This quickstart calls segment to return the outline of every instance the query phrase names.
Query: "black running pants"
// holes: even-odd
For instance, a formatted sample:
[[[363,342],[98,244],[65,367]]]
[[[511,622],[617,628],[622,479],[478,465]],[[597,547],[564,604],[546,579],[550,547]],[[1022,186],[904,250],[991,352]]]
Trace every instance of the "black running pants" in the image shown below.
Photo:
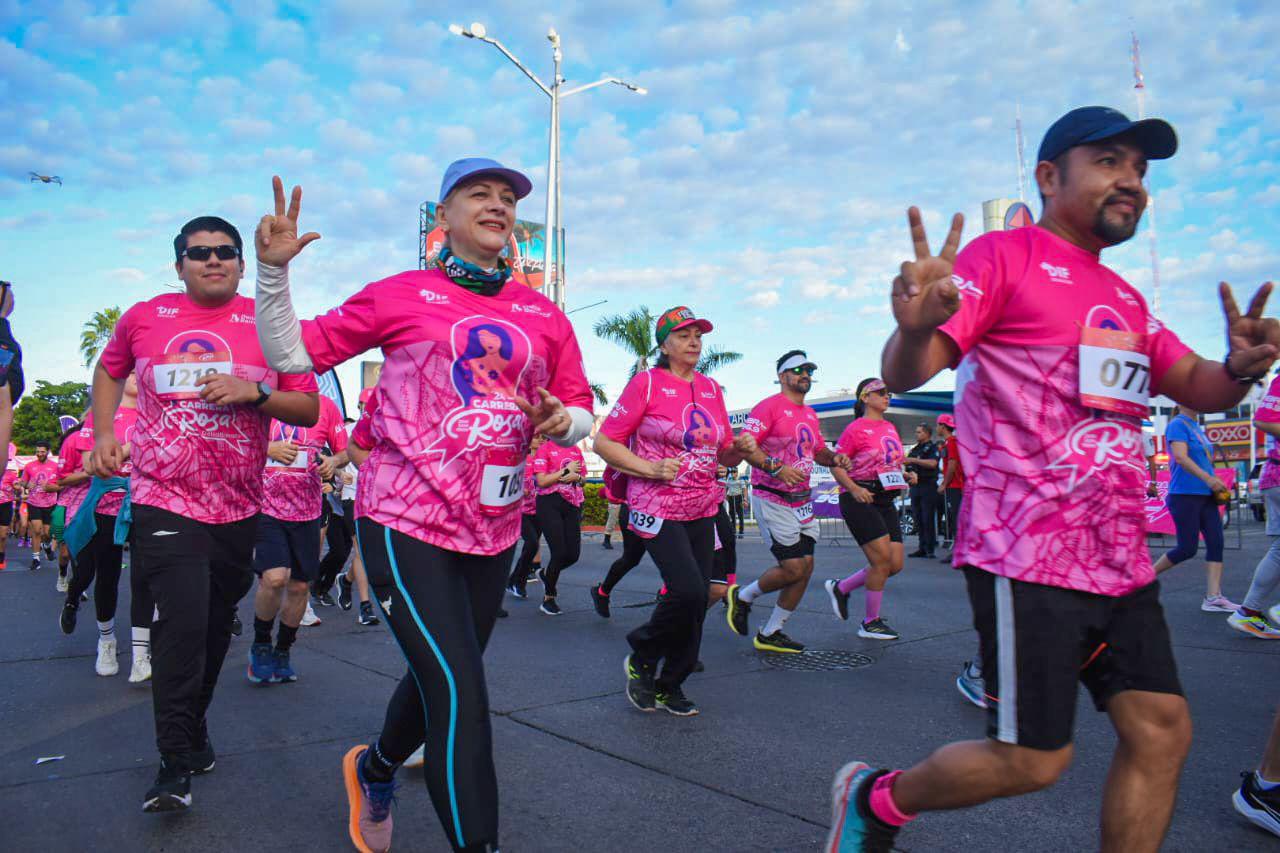
[[[730,516],[732,520],[736,521],[737,531],[740,535],[744,533],[744,494],[732,495],[728,497]]]
[[[659,661],[666,661],[657,679],[657,689],[661,692],[680,686],[692,671],[698,658],[713,566],[714,546],[714,517],[690,521],[664,521],[656,536],[644,541],[648,552],[660,571],[668,592],[658,603],[649,621],[630,632],[627,638],[635,654],[636,662],[644,666],[656,666]]]
[[[581,519],[581,509],[576,507],[559,494],[544,494],[537,497],[537,520],[550,551],[549,563],[544,572],[545,580],[544,594],[549,597],[556,597],[558,579],[562,571],[574,565],[580,557],[581,543],[580,523]]]
[[[508,582],[508,586],[513,586],[522,591],[526,589],[528,577],[539,549],[539,540],[542,534],[535,514],[526,514],[522,515],[521,530],[522,543],[520,553],[513,566]]]
[[[163,754],[186,753],[199,747],[201,730],[229,644],[236,605],[252,586],[251,561],[258,515],[226,524],[208,524],[152,506],[133,504],[132,570],[151,593],[159,616],[152,625],[152,689],[158,750]]]
[[[315,585],[315,592],[324,593],[330,590],[345,565],[353,547],[355,534],[354,519],[354,501],[347,500],[342,502],[344,514],[340,517],[331,516],[326,529],[326,539],[329,549],[320,563],[319,575]]]
[[[454,850],[498,842],[498,796],[487,691],[482,655],[494,628],[514,547],[490,557],[456,553],[423,542],[364,518],[357,520],[358,544],[375,598],[410,667],[390,699],[378,745],[385,758],[399,765],[425,740],[425,777],[433,806]]]
[[[629,507],[624,504],[620,507],[619,526],[623,542],[622,554],[611,565],[601,586],[606,594],[610,593],[616,586],[643,558],[646,552],[645,540],[629,529]]]
[[[75,556],[66,601],[74,607],[78,607],[81,595],[94,583],[94,602],[97,621],[104,622],[114,619],[117,607],[119,581],[122,573],[123,553],[122,546],[113,544],[116,516],[94,512],[96,530],[88,544]]]

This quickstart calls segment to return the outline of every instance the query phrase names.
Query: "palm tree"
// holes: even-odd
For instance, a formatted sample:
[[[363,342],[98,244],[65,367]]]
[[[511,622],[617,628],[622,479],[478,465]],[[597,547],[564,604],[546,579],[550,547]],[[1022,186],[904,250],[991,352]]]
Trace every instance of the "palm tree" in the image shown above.
[[[649,368],[651,359],[657,358],[658,350],[653,335],[657,319],[645,305],[625,314],[611,315],[600,318],[593,329],[597,336],[617,344],[635,358],[629,377]],[[724,366],[740,361],[743,357],[741,353],[711,347],[705,350],[696,368],[700,373],[709,374]]]
[[[85,323],[82,329],[80,344],[80,351],[84,359],[84,367],[91,367],[111,337],[122,312],[117,305],[97,312]]]
[[[602,406],[609,406],[609,399],[603,385],[598,383],[589,383],[590,388],[594,396],[597,403]]]

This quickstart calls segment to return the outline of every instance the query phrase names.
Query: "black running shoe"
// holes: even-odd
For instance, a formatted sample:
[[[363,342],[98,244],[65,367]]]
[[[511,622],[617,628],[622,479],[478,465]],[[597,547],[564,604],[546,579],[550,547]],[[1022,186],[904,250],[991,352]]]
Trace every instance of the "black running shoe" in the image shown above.
[[[676,687],[664,692],[657,692],[655,696],[656,706],[678,716],[693,716],[699,713],[697,706],[689,699],[685,695],[680,687]]]
[[[317,594],[315,597],[316,602],[321,606],[326,607],[331,607],[336,605],[335,601],[327,591]]]
[[[911,558],[920,558],[930,556],[927,552],[922,549],[918,549],[906,555]]]
[[[602,547],[606,550],[613,550],[613,546],[611,540],[607,537],[603,540]]]
[[[1258,782],[1257,774],[1251,770],[1241,774],[1243,780],[1240,788],[1232,797],[1233,804],[1237,812],[1258,826],[1280,837],[1280,789],[1262,790]]]
[[[705,666],[703,661],[699,660],[695,662],[693,673],[701,673],[705,671]]]
[[[30,569],[33,571],[40,569],[41,565],[39,556],[33,554],[31,560],[31,564]]]
[[[726,594],[727,611],[726,616],[730,629],[741,636],[747,636],[749,629],[749,618],[751,607],[750,603],[742,602],[739,597],[739,585],[735,584],[729,587]]]
[[[605,594],[601,591],[602,587],[598,585],[590,588],[590,594],[595,610],[599,616],[606,619],[610,618],[610,603],[609,596]]]
[[[344,576],[339,577],[339,590],[338,603],[341,609],[345,611],[350,610],[352,606],[352,583]]]
[[[561,610],[557,603],[555,598],[544,598],[544,599],[540,607],[541,612],[548,615],[557,616],[561,614]]]
[[[202,775],[213,771],[216,763],[216,755],[208,735],[207,724],[202,722],[200,732],[201,747],[189,753],[185,757],[187,766],[192,775]]]
[[[828,594],[829,598],[831,602],[833,611],[837,617],[844,621],[848,621],[848,605],[850,596],[839,589],[839,582],[835,579],[828,579],[824,584],[824,588]]]
[[[191,806],[192,799],[190,789],[191,773],[180,756],[168,754],[161,757],[160,769],[153,785],[145,795],[143,806],[144,812],[155,812],[185,810]]]
[[[542,583],[541,571],[542,569],[540,564],[533,564],[529,570],[526,579],[526,583],[533,582]]]
[[[860,637],[879,640],[895,640],[899,639],[899,634],[893,629],[888,624],[883,618],[877,618],[868,622],[862,622],[857,633]]]
[[[778,630],[769,635],[764,635],[758,630],[752,643],[756,650],[780,653],[801,653],[806,646],[791,638],[782,631]]]
[[[241,636],[243,630],[243,626],[238,614],[233,616],[233,618],[230,629],[232,634],[237,637]]]
[[[506,608],[499,607],[497,614],[497,618],[509,618],[509,613],[504,609]]]
[[[634,655],[628,655],[624,660],[624,668],[627,677],[626,692],[627,698],[634,707],[643,712],[651,712],[656,710],[655,697],[655,675],[652,667],[645,667],[634,662]]]
[[[371,602],[366,601],[360,603],[360,611],[359,622],[363,625],[370,626],[379,624],[379,620],[372,606]]]
[[[527,592],[525,589],[521,588],[514,584],[512,584],[507,586],[507,590],[514,598],[522,600],[527,598]]]
[[[65,602],[59,620],[60,627],[63,633],[70,636],[74,631],[77,623],[77,606],[69,602]]]

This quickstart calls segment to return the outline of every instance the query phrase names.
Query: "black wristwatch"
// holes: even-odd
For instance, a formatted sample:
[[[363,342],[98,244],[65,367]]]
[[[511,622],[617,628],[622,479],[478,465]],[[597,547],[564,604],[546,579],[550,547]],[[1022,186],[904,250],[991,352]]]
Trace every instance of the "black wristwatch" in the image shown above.
[[[1224,368],[1231,379],[1237,383],[1243,385],[1255,385],[1260,384],[1267,374],[1265,370],[1261,375],[1253,376],[1249,376],[1236,373],[1230,365],[1230,352],[1223,359]]]
[[[259,381],[257,384],[259,395],[252,405],[259,407],[265,403],[273,392],[273,390],[265,381]]]

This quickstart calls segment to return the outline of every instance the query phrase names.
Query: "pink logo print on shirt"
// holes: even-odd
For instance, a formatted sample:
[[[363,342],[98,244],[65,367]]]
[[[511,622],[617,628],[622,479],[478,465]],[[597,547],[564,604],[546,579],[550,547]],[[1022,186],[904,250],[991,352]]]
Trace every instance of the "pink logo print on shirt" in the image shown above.
[[[1129,422],[1108,419],[1079,421],[1066,436],[1066,452],[1057,460],[1048,466],[1046,470],[1069,470],[1073,474],[1066,489],[1074,490],[1079,483],[1113,464],[1128,465],[1143,471],[1141,452],[1141,432]]]
[[[454,356],[451,369],[451,381],[462,405],[447,412],[442,425],[442,435],[422,453],[439,455],[441,468],[446,469],[463,453],[482,447],[505,447],[514,449],[523,445],[529,421],[515,402],[517,388],[530,360],[531,346],[526,334],[516,326],[488,317],[473,315],[453,325],[451,340]]]

